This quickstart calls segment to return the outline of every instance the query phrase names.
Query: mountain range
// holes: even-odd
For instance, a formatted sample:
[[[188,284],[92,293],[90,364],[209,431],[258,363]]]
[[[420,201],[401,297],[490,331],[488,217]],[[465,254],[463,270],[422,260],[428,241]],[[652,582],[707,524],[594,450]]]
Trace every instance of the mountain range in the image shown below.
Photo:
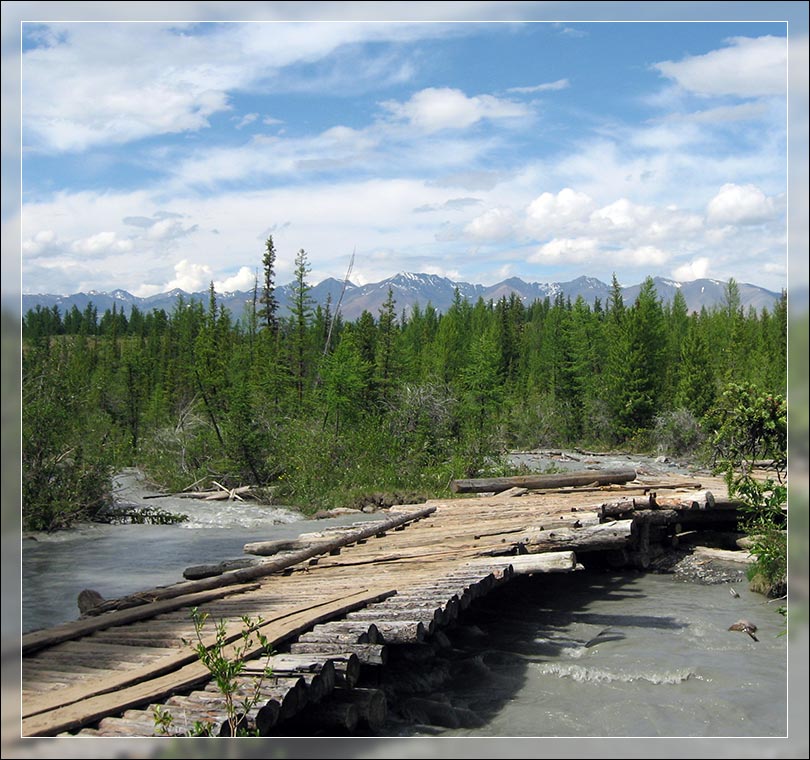
[[[553,301],[559,294],[574,301],[581,295],[590,306],[598,299],[604,305],[609,298],[610,286],[595,278],[584,276],[562,283],[528,283],[516,276],[491,286],[458,282],[433,274],[400,273],[380,282],[362,285],[347,282],[341,305],[341,314],[345,320],[355,320],[366,309],[376,316],[391,288],[398,313],[407,312],[417,303],[423,308],[429,303],[442,313],[450,307],[457,288],[462,298],[475,302],[479,298],[496,301],[514,293],[526,304],[549,297]],[[115,305],[128,316],[133,306],[146,313],[158,308],[170,312],[181,294],[186,300],[195,299],[207,304],[208,291],[188,293],[178,289],[142,298],[119,288],[108,293],[93,291],[66,296],[47,294],[23,294],[22,299],[22,314],[38,305],[45,308],[57,306],[64,314],[75,305],[81,312],[91,301],[101,315]],[[712,279],[700,279],[683,283],[657,277],[653,279],[659,298],[668,304],[680,289],[691,312],[723,303],[726,283]],[[772,309],[781,294],[751,284],[738,283],[741,303],[744,309]],[[315,304],[325,305],[330,296],[333,312],[345,285],[334,278],[327,278],[311,288],[310,295]],[[236,317],[240,317],[252,297],[252,292],[236,291],[218,295],[219,301]],[[294,286],[290,284],[275,288],[281,316],[288,313]],[[621,289],[625,304],[632,305],[642,285],[638,284]]]

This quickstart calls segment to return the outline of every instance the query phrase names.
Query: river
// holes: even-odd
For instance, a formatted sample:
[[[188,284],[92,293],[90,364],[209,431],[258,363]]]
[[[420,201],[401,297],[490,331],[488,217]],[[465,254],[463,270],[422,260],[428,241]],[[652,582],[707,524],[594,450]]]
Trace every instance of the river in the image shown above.
[[[419,707],[403,722],[393,710],[387,733],[403,736],[636,736],[641,737],[784,736],[787,729],[787,644],[783,618],[765,598],[736,583],[739,598],[731,596],[726,585],[703,585],[681,581],[670,575],[581,573],[520,577],[473,604],[457,632],[450,632],[452,647],[447,657],[451,677],[432,698],[462,709],[462,717],[478,717],[478,725],[439,728],[419,725]],[[758,642],[727,627],[742,617],[756,623]],[[409,712],[406,694],[404,713]]]
[[[518,578],[483,599],[464,614],[463,625],[451,634],[446,666],[451,676],[432,697],[475,717],[474,725],[428,726],[418,712],[394,709],[383,733],[389,736],[632,736],[663,737],[694,736],[783,736],[787,728],[787,647],[783,619],[762,596],[750,593],[743,582],[735,585],[739,598],[730,595],[728,586],[687,583],[667,575],[579,573]],[[352,515],[321,521],[305,521],[293,510],[239,503],[162,499],[145,503],[190,515],[188,522],[166,526],[138,525],[89,525],[51,535],[24,538],[22,556],[22,620],[24,632],[76,618],[78,592],[91,587],[107,599],[180,580],[185,567],[240,557],[244,542],[287,537],[372,516]],[[133,472],[117,479],[119,497],[136,501],[144,488]],[[727,627],[741,617],[757,623],[759,642]]]

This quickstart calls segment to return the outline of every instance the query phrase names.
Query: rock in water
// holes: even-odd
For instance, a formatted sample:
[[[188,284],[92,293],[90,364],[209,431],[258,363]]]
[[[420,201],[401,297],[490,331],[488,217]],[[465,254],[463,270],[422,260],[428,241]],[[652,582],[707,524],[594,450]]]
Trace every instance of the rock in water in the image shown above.
[[[78,606],[81,614],[83,615],[92,609],[103,603],[105,600],[98,591],[90,589],[84,589],[78,596]]]

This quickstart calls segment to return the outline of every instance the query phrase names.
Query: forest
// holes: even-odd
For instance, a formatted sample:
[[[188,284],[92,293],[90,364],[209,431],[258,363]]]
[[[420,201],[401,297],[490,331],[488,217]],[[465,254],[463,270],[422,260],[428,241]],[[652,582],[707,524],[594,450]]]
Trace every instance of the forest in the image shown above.
[[[24,315],[22,327],[23,527],[51,531],[93,516],[110,502],[111,476],[118,467],[137,466],[160,488],[177,491],[214,479],[231,487],[247,484],[264,487],[274,502],[312,512],[323,507],[350,506],[373,492],[409,499],[447,494],[451,478],[504,472],[503,453],[511,449],[559,446],[605,447],[682,456],[697,455],[710,432],[712,411],[729,385],[752,387],[765,394],[785,395],[787,311],[785,294],[771,311],[742,310],[736,281],[728,280],[723,305],[690,314],[681,295],[663,305],[649,277],[633,303],[624,303],[616,275],[607,303],[548,299],[525,304],[516,296],[471,304],[458,295],[444,314],[427,304],[401,313],[391,292],[379,312],[344,322],[336,304],[315,305],[310,296],[310,263],[304,249],[296,255],[292,307],[282,316],[274,296],[276,249],[269,237],[252,297],[242,314],[232,314],[219,303],[212,282],[207,303],[179,298],[171,311],[118,311],[34,309]]]

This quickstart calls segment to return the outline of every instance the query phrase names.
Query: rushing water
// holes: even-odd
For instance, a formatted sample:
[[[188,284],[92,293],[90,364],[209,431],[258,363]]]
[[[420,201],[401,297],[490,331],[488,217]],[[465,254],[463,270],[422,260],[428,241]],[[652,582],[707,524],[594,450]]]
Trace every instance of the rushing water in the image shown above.
[[[452,677],[431,696],[461,710],[461,728],[426,728],[412,722],[398,722],[394,713],[389,729],[401,735],[482,736],[785,736],[787,703],[786,639],[783,619],[765,599],[737,583],[738,599],[723,585],[708,586],[678,581],[671,575],[616,575],[579,572],[568,575],[520,577],[475,603],[464,617],[447,656]],[[757,641],[727,628],[742,617],[758,625]]]
[[[302,533],[376,517],[358,513],[337,518],[314,521],[305,520],[299,513],[283,507],[259,506],[254,503],[211,501],[170,497],[144,501],[145,490],[136,471],[128,471],[115,478],[116,497],[125,502],[188,515],[188,521],[172,525],[118,525],[90,524],[48,535],[39,534],[24,537],[22,547],[22,628],[24,632],[76,619],[78,615],[77,598],[82,589],[93,588],[105,598],[116,598],[130,593],[181,581],[184,568],[194,565],[217,564],[223,560],[244,557],[243,545],[252,541],[294,538]]]
[[[741,597],[732,597],[727,586],[686,583],[668,575],[578,573],[518,578],[473,604],[450,635],[452,646],[437,664],[408,666],[415,675],[429,667],[441,668],[449,677],[427,690],[400,691],[383,733],[392,736],[784,736],[786,729],[786,638],[780,635],[784,621],[762,596],[750,593],[743,582],[735,586]],[[291,510],[243,503],[163,499],[142,503],[190,515],[189,522],[167,526],[133,525],[94,525],[22,541],[23,631],[77,618],[76,598],[83,588],[93,588],[108,598],[179,581],[185,567],[239,557],[247,541],[292,537],[304,532],[357,521],[356,515],[311,523]],[[415,709],[402,709],[413,696],[443,703],[463,716],[458,722],[428,720]],[[118,479],[119,498],[138,502],[144,491],[134,472]],[[758,625],[758,642],[727,627],[742,617]]]

